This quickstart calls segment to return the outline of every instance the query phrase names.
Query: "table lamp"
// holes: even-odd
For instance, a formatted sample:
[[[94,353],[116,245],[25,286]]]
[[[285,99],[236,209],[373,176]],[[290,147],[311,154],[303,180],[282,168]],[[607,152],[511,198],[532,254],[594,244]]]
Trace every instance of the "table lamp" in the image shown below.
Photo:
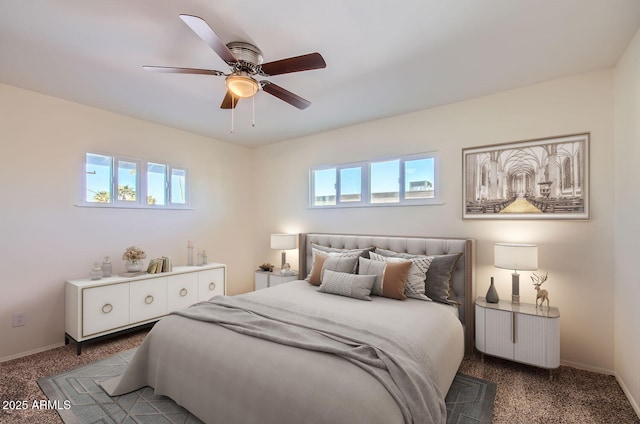
[[[297,234],[271,234],[271,249],[282,250],[281,263],[281,269],[285,269],[286,259],[286,250],[296,249],[297,245]]]
[[[530,244],[496,243],[494,246],[494,266],[498,268],[513,270],[512,277],[512,304],[520,304],[519,285],[519,277],[518,270],[523,271],[533,271],[538,269],[538,249],[536,245]]]

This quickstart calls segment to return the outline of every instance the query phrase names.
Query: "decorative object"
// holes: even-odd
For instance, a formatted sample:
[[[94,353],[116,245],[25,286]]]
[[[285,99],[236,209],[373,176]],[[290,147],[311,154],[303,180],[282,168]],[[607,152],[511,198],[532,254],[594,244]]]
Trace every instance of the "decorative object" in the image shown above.
[[[496,289],[494,283],[494,277],[491,277],[490,287],[489,288],[485,297],[486,301],[489,303],[498,303],[499,301],[499,297]]]
[[[194,247],[193,242],[192,240],[188,240],[187,247],[188,251],[187,264],[188,266],[192,266],[194,265],[193,258],[193,251]]]
[[[111,277],[112,275],[112,264],[109,256],[105,256],[101,268],[102,272],[102,276],[106,278],[107,277]]]
[[[271,248],[273,249],[282,250],[281,263],[281,268],[285,268],[286,262],[286,250],[296,249],[297,245],[297,234],[271,234]]]
[[[264,263],[259,266],[259,268],[263,271],[268,272],[272,272],[275,266],[269,263]]]
[[[540,286],[547,280],[548,276],[548,272],[543,276],[539,276],[534,273],[530,278],[532,279],[534,285],[537,292],[536,299],[536,309],[538,306],[538,300],[540,300],[540,307],[542,308],[545,299],[547,303],[547,307],[549,310],[549,302],[548,291],[545,289],[540,289]]]
[[[91,280],[99,280],[102,278],[103,274],[100,263],[96,262],[95,262],[89,274]]]
[[[519,275],[517,271],[533,271],[538,269],[538,250],[536,245],[530,244],[496,243],[494,246],[494,265],[498,268],[514,270],[512,274],[512,303],[516,304],[520,303],[519,288]]]
[[[589,133],[522,141],[463,149],[463,219],[589,219]]]
[[[122,257],[122,259],[127,261],[125,266],[128,272],[139,272],[143,269],[144,265],[142,259],[146,259],[146,253],[141,249],[135,246],[129,246],[125,251]]]

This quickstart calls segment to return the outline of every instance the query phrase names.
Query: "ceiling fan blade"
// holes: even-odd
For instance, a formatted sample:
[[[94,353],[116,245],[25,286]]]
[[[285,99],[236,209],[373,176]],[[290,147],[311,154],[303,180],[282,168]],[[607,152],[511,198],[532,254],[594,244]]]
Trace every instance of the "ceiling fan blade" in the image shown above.
[[[297,108],[302,110],[306,108],[311,105],[311,102],[275,84],[268,81],[261,81],[262,89],[266,92],[292,105]]]
[[[146,66],[146,65],[142,68],[148,71],[164,73],[194,74],[208,75],[221,76],[225,75],[223,72],[215,70],[200,69],[194,68],[165,67],[161,66]]]
[[[226,63],[231,64],[237,62],[236,58],[226,45],[210,27],[202,18],[196,16],[181,14],[180,17],[199,37],[223,59]]]
[[[266,63],[261,65],[262,72],[267,76],[270,76],[282,74],[309,70],[325,68],[326,67],[326,63],[321,55],[317,52]]]
[[[238,103],[239,98],[232,95],[232,93],[228,90],[227,90],[224,98],[221,105],[221,109],[232,109],[236,107]]]

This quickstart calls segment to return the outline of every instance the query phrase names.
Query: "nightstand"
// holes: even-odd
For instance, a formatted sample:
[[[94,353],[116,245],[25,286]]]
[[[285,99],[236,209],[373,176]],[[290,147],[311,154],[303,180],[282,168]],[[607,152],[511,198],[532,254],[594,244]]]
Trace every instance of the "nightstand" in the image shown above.
[[[497,303],[488,303],[484,297],[480,297],[475,300],[476,347],[481,353],[535,366],[549,370],[552,379],[552,370],[558,368],[560,364],[560,314],[557,307],[537,307],[533,304],[524,303],[514,304],[509,301],[502,300]]]
[[[288,282],[298,280],[298,274],[295,270],[295,275],[283,275],[280,273],[280,269],[274,269],[274,271],[270,272],[258,270],[255,273],[254,289],[257,290],[271,287]]]

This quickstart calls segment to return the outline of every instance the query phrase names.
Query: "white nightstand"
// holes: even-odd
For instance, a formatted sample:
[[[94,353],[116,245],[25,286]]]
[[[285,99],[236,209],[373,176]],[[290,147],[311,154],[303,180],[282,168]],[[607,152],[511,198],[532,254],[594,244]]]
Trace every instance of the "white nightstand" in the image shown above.
[[[499,357],[543,368],[550,370],[550,378],[552,378],[552,370],[558,368],[560,364],[560,314],[558,308],[537,307],[533,304],[524,303],[516,304],[502,300],[497,303],[488,303],[484,297],[480,297],[475,300],[476,332],[476,347],[481,353]]]
[[[275,286],[281,284],[292,281],[298,280],[298,275],[297,271],[292,271],[296,273],[293,275],[283,275],[280,273],[280,269],[274,269],[274,271],[270,272],[258,270],[255,273],[255,282],[254,289],[257,290]]]

